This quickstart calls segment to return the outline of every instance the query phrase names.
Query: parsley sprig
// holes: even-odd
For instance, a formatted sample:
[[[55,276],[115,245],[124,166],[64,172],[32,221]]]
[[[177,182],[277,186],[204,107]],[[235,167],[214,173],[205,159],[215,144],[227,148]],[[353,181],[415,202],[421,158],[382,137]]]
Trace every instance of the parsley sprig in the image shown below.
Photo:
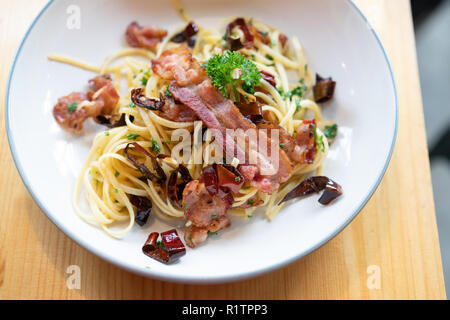
[[[237,86],[241,82],[243,90],[251,94],[255,93],[253,88],[259,84],[262,77],[255,64],[251,60],[247,59],[238,52],[225,51],[223,55],[216,54],[201,66],[207,70],[208,76],[212,79],[213,85],[220,90],[225,97],[230,97],[230,86],[236,100],[239,101],[239,96],[237,92]]]

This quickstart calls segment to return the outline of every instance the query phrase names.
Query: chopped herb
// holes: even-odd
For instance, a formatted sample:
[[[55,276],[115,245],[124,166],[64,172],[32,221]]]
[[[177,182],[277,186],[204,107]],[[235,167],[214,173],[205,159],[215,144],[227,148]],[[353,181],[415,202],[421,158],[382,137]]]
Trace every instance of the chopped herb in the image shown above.
[[[184,203],[184,208],[186,212],[188,207],[187,204],[187,203]]]
[[[109,136],[111,134],[107,131],[104,132],[105,136]]]
[[[218,218],[218,216],[217,214],[212,216],[210,217],[214,219]]]
[[[208,238],[209,236],[218,235],[218,231],[213,232],[209,231],[208,232]]]
[[[247,218],[252,218],[253,216],[252,215],[248,215]]]
[[[319,136],[317,132],[317,128],[314,124],[313,126],[314,136],[317,146],[321,148],[320,149],[323,153],[325,146],[324,148],[323,136]]]
[[[118,177],[120,174],[117,170],[115,173],[115,177]]]
[[[240,189],[246,190],[251,188],[251,186],[244,186]]]
[[[284,144],[279,144],[279,146],[282,150],[284,148]]]
[[[306,73],[308,70],[308,64],[305,64],[304,69]]]
[[[170,91],[169,90],[169,86],[171,85],[167,85],[166,90],[165,88],[164,94],[165,96],[172,97],[172,95]]]
[[[208,76],[211,77],[214,86],[220,90],[225,97],[230,97],[231,92],[228,92],[227,88],[231,85],[235,99],[239,102],[239,96],[237,92],[237,87],[241,82],[243,90],[253,95],[255,86],[259,85],[262,76],[255,64],[251,60],[247,59],[237,51],[232,52],[227,50],[223,55],[216,54],[201,66],[206,68]],[[236,69],[240,70],[239,77],[233,77],[233,74],[236,74]]]
[[[296,113],[300,111],[301,109],[301,100],[297,98],[295,99],[296,107]]]
[[[115,193],[118,193],[118,189],[114,188],[116,189],[114,189]]]
[[[268,55],[266,55],[266,58],[269,60],[273,61],[274,59],[272,56]]]
[[[248,200],[247,204],[251,206],[252,206],[254,202],[255,201],[251,199],[249,200]]]
[[[165,247],[162,241],[160,240],[159,239],[156,243],[158,247],[162,248],[166,248]]]
[[[70,104],[68,104],[67,108],[68,106],[68,110],[71,115],[74,111],[76,111],[78,104],[78,102],[74,102]]]
[[[154,151],[158,152],[159,154],[160,150],[160,147],[157,142],[157,141],[152,138],[152,146],[151,150]]]
[[[308,88],[307,87],[304,83],[304,79],[302,77],[299,81],[300,85],[293,89],[293,90],[285,92],[280,88],[277,88],[277,90],[281,96],[285,98],[289,98],[289,100],[292,100],[293,97],[296,96],[301,99],[302,98],[304,93],[306,92]],[[296,100],[297,108],[300,102],[299,101],[297,102]]]
[[[136,106],[132,101],[128,106],[131,108],[135,108]]]
[[[171,140],[167,139],[165,141],[166,144],[170,144],[173,142]]]
[[[139,134],[129,133],[124,136],[129,140],[133,140],[139,137],[140,136]]]
[[[150,267],[148,266],[144,267],[147,269],[150,269]]]
[[[144,86],[146,86],[148,81],[148,78],[147,77],[143,77],[141,80],[141,84]]]
[[[335,138],[337,134],[338,126],[337,124],[332,124],[334,125],[325,126],[324,131],[325,136],[330,139],[334,139]]]
[[[240,177],[236,177],[235,180],[236,182],[240,182],[241,180],[241,178]]]

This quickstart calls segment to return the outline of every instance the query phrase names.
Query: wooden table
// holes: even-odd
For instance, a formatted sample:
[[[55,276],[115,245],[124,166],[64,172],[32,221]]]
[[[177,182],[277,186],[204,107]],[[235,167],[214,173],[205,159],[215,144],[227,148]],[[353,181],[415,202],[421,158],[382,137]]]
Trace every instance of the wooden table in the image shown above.
[[[0,174],[0,299],[209,299],[441,299],[446,299],[432,193],[428,155],[425,134],[410,4],[408,0],[356,0],[381,37],[393,65],[399,96],[399,132],[394,154],[384,179],[373,197],[355,220],[342,232],[330,242],[305,258],[277,271],[250,280],[222,285],[189,285],[175,284],[143,278],[120,269],[102,260],[79,246],[53,225],[35,203],[25,188],[14,165],[9,149],[4,127],[4,111],[1,107]],[[28,26],[47,0],[1,0],[0,5],[0,101],[4,101],[8,74],[14,54]],[[66,269],[70,265],[79,265],[81,269],[81,289],[68,290]],[[379,270],[379,288],[374,280]]]

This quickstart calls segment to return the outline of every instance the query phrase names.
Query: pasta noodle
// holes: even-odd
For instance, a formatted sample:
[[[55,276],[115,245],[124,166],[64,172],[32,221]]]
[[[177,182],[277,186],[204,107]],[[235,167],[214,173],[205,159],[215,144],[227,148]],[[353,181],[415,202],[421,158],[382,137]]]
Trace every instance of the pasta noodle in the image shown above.
[[[161,219],[184,219],[184,211],[173,206],[161,186],[149,180],[142,179],[142,175],[124,155],[124,150],[129,142],[137,142],[146,149],[158,147],[160,153],[169,154],[175,149],[180,150],[183,146],[180,142],[171,140],[172,134],[177,129],[188,129],[194,136],[198,131],[193,122],[177,122],[161,117],[158,112],[133,106],[130,99],[130,91],[135,88],[145,86],[145,95],[157,99],[169,83],[152,72],[150,60],[159,57],[163,51],[177,45],[169,41],[175,33],[171,33],[158,44],[154,52],[144,49],[126,48],[107,58],[102,65],[96,66],[64,56],[52,55],[47,58],[51,60],[69,64],[98,74],[111,73],[114,87],[122,93],[115,113],[125,115],[126,125],[98,133],[94,140],[75,186],[73,197],[73,206],[80,217],[88,222],[99,225],[111,236],[120,237],[130,231],[133,226],[135,216],[133,208],[127,195],[145,196],[152,200],[154,211]],[[323,120],[320,106],[313,101],[311,91],[315,81],[308,70],[306,57],[299,40],[295,37],[290,38],[287,50],[278,42],[280,31],[254,18],[252,22],[255,27],[268,33],[272,43],[267,45],[256,39],[254,49],[241,49],[241,53],[253,61],[259,69],[272,73],[278,88],[286,92],[296,87],[300,78],[306,89],[304,96],[292,98],[282,94],[264,79],[254,94],[248,97],[263,103],[262,110],[271,113],[282,127],[294,136],[296,127],[305,119],[315,119],[317,123],[317,135],[323,143],[322,148],[318,147],[314,162],[310,164],[297,164],[290,179],[271,195],[264,193],[253,187],[242,189],[239,195],[235,196],[233,207],[229,212],[246,217],[251,217],[256,207],[240,208],[250,199],[255,197],[262,200],[260,206],[265,208],[267,218],[272,219],[283,206],[277,203],[304,178],[314,172],[320,173],[328,151],[328,140],[320,129],[328,122]],[[192,54],[199,62],[205,62],[217,53],[221,53],[224,42],[222,38],[223,30],[200,27]],[[207,163],[212,151],[212,143],[203,143],[200,152],[206,156],[203,164],[195,164],[193,160],[195,151],[185,163],[194,179],[200,175],[202,169]],[[91,213],[84,212],[79,206],[80,193],[85,194]],[[137,152],[133,156],[146,165],[151,165],[150,160]],[[176,9],[187,22],[191,20],[176,0]],[[162,167],[166,174],[170,175],[171,166],[163,161]],[[289,81],[292,73],[296,75],[296,81]],[[241,94],[246,93],[239,88]]]

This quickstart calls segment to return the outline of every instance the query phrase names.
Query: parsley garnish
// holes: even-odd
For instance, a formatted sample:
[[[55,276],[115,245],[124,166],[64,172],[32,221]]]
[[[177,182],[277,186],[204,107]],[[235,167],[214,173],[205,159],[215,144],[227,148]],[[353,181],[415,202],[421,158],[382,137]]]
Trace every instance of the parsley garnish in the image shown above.
[[[240,189],[246,190],[250,188],[252,186],[244,186]]]
[[[335,138],[337,134],[338,126],[337,124],[332,124],[334,125],[325,126],[324,131],[325,136],[330,139],[331,139]]]
[[[169,86],[171,85],[167,85],[166,90],[165,88],[164,94],[165,96],[172,97],[172,95],[170,91],[169,90]]]
[[[252,206],[254,202],[254,200],[250,200],[252,199],[248,200],[247,204],[250,206]]]
[[[210,217],[213,219],[219,218],[218,217],[219,216],[217,214]]]
[[[207,62],[202,65],[202,67],[206,68],[208,76],[211,77],[214,86],[220,90],[225,97],[230,97],[230,92],[228,92],[227,87],[231,86],[235,99],[239,102],[239,96],[237,92],[237,87],[239,83],[242,83],[243,90],[251,94],[255,93],[253,88],[259,84],[262,77],[256,66],[252,61],[245,58],[244,56],[237,52],[232,52],[227,50],[223,55],[216,54]],[[233,76],[233,71],[237,69],[240,70],[240,75],[236,80]]]
[[[135,108],[136,106],[132,101],[128,106],[131,108]]]
[[[129,140],[133,140],[139,137],[141,135],[133,133],[129,133],[124,136]]]
[[[301,99],[302,98],[304,93],[306,92],[308,88],[307,87],[304,83],[304,79],[303,78],[299,80],[300,86],[295,87],[293,90],[285,92],[280,88],[277,89],[277,90],[282,97],[289,98],[289,100],[293,100],[292,99],[295,95]],[[300,105],[300,100],[298,99],[296,99],[297,108],[299,111]]]
[[[236,182],[240,182],[241,180],[241,178],[240,177],[236,177],[235,180]]]
[[[209,231],[208,232],[208,237],[214,235],[218,235],[218,231],[213,232]]]
[[[160,147],[157,142],[157,141],[152,138],[152,146],[151,150],[154,151],[158,152],[159,154],[160,150]]]
[[[184,203],[184,208],[186,212],[188,207],[187,204],[187,203]]]
[[[78,102],[74,102],[70,104],[69,103],[67,107],[70,114],[71,114],[75,111],[76,111],[78,104]]]
[[[117,170],[115,173],[115,177],[118,177],[120,174]]]
[[[109,136],[111,134],[107,131],[104,132],[105,136]]]

